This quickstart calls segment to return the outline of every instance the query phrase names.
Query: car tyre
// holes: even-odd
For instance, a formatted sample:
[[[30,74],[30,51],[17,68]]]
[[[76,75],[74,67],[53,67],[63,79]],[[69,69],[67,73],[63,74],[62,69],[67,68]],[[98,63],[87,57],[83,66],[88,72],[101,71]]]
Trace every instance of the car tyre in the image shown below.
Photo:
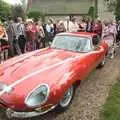
[[[106,62],[106,57],[104,57],[100,64],[99,63],[98,68],[101,68],[105,66]]]
[[[75,93],[75,85],[72,85],[66,92],[60,101],[56,108],[57,111],[60,112],[64,112],[70,105],[74,97]]]

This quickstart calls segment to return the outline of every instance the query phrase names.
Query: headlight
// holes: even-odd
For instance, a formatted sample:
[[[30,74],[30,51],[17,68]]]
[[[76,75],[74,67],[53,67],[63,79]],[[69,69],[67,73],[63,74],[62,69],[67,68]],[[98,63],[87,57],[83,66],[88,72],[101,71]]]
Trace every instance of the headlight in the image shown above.
[[[0,83],[0,92],[4,92],[1,94],[5,93],[9,93],[12,92],[13,88],[12,87],[5,84],[1,82]]]
[[[41,85],[32,91],[28,96],[25,101],[25,104],[30,107],[36,107],[41,105],[47,102],[49,94],[49,89],[48,85],[44,84]]]
[[[7,88],[7,85],[3,84],[5,83],[0,82],[0,91],[2,91]]]

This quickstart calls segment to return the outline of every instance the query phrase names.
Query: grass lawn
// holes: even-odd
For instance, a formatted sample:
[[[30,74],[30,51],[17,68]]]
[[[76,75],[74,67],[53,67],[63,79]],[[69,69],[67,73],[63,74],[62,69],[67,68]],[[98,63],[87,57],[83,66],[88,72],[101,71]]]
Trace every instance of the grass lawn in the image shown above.
[[[104,106],[103,107],[101,114],[101,119],[99,120],[120,120],[120,82],[116,83],[118,84],[115,84],[109,94],[109,96]]]

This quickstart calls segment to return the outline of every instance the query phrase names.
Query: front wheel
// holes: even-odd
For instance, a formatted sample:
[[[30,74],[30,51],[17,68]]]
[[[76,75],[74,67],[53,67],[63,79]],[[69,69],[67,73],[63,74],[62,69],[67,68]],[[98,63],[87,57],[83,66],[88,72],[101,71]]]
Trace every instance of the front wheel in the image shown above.
[[[64,111],[68,108],[72,101],[74,96],[75,90],[75,88],[73,84],[66,92],[60,101],[57,107],[55,108],[60,111]]]

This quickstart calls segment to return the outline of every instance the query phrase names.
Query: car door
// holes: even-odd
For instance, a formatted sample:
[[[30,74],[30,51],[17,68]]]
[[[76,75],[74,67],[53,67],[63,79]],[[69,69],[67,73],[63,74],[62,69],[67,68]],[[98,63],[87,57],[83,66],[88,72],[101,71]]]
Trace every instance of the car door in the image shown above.
[[[98,65],[102,60],[104,58],[105,54],[104,48],[101,46],[100,47],[98,36],[97,38],[97,36],[93,36],[95,37],[91,38],[91,51],[84,53],[82,54],[84,54],[82,58],[80,57],[79,57],[76,59],[74,69],[76,73],[82,81],[84,79],[98,66]],[[98,40],[95,40],[98,41],[98,43],[96,42],[96,45],[93,45],[93,40],[98,39]]]
[[[92,62],[91,60],[93,67],[94,68],[98,66],[99,63],[100,65],[100,62],[104,59],[105,55],[105,51],[104,47],[100,44],[100,38],[96,35],[97,36],[93,36],[92,40],[93,52],[92,50],[91,55],[92,59],[91,57]]]
[[[90,74],[93,70],[94,69],[97,67],[104,58],[105,56],[105,51],[103,47],[103,46],[100,45],[100,40],[98,36],[96,35],[92,37],[91,40],[91,49],[93,49],[89,52],[84,54],[87,54],[84,56],[86,56],[83,61],[82,66],[82,73],[84,74],[83,76],[83,78],[85,74],[85,77]],[[78,66],[80,71],[81,71],[80,65],[81,65],[79,62]]]
[[[89,45],[91,46],[91,50],[88,52],[82,53],[83,55],[83,57],[77,58],[76,62],[76,66],[74,68],[76,69],[76,73],[79,74],[80,78],[83,79],[87,77],[93,69],[97,66],[103,55],[103,51],[102,47],[98,46],[99,47],[94,48],[92,41],[92,37],[90,40],[91,45],[90,43]]]

